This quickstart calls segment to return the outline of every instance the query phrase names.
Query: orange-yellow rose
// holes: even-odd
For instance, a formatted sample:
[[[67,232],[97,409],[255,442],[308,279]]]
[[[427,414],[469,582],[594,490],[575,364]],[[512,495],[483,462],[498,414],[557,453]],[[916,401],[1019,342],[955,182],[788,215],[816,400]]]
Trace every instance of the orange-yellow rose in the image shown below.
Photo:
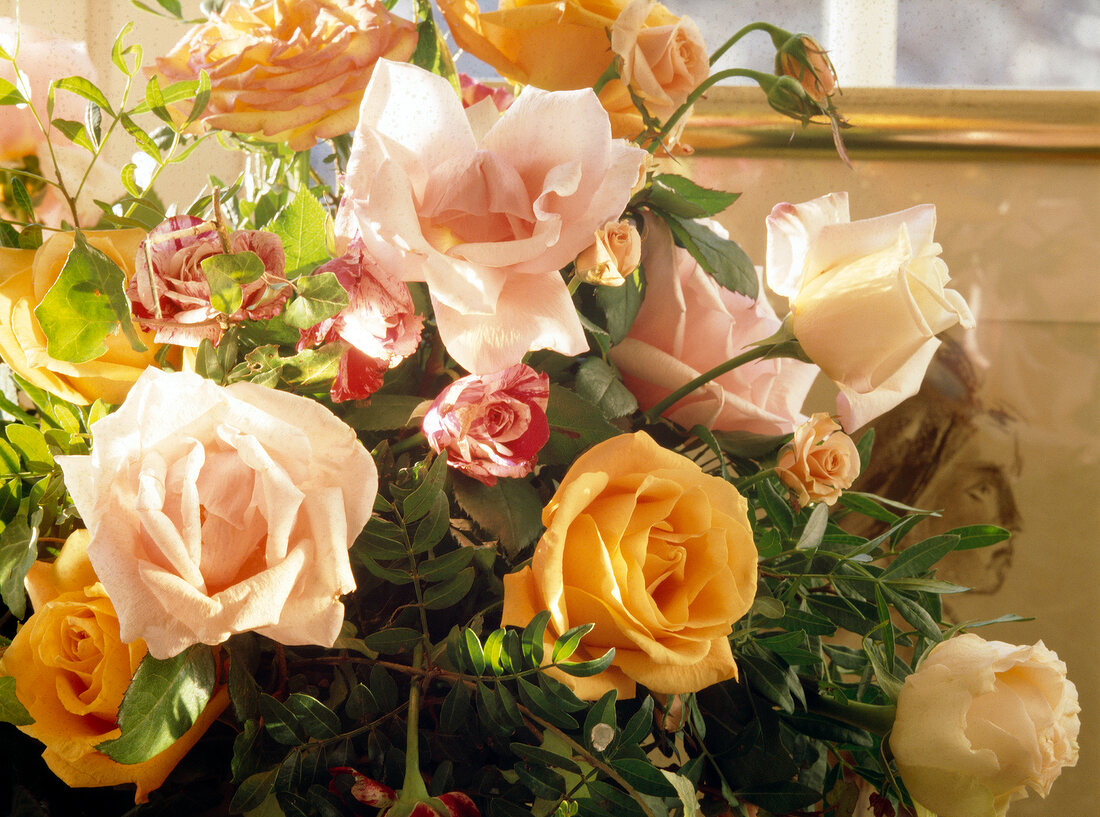
[[[589,284],[608,286],[621,286],[639,265],[641,256],[641,237],[633,222],[628,219],[609,222],[595,232],[595,242],[577,257],[575,264],[576,274]]]
[[[507,79],[549,90],[568,90],[592,87],[613,61],[612,38],[618,41],[616,50],[623,59],[624,74],[652,114],[665,118],[709,72],[705,49],[697,28],[688,18],[679,18],[661,4],[646,0],[500,0],[498,11],[482,12],[476,0],[439,0],[439,5],[458,47],[489,64]],[[603,87],[599,97],[611,117],[613,136],[631,138],[643,130],[642,120],[622,81],[614,80]]]
[[[380,3],[373,0],[269,0],[250,6],[231,1],[207,22],[193,28],[164,58],[157,58],[157,72],[168,81],[195,79],[202,68],[210,75],[211,95],[201,121],[205,127],[249,134],[266,141],[287,142],[293,151],[309,150],[317,141],[352,131],[357,121],[359,105],[377,59],[384,58],[400,61],[410,58],[417,41],[415,24],[393,15]]]
[[[98,743],[118,737],[117,715],[124,693],[147,649],[141,640],[126,644],[119,639],[119,624],[114,609],[87,558],[88,533],[80,529],[69,537],[55,563],[35,562],[25,581],[35,610],[0,659],[0,674],[15,677],[17,697],[35,722],[18,728],[46,745],[42,756],[51,770],[70,787],[94,787],[136,783],[136,802],[145,802],[227,706],[229,697],[224,686],[216,693],[189,731],[164,751],[143,763],[123,765],[94,749]]]
[[[844,490],[848,489],[860,473],[860,461],[859,454],[853,441],[827,413],[816,413],[795,429],[793,439],[781,450],[777,464],[777,472],[781,480],[792,492],[800,505],[804,506],[812,502],[821,502],[833,506]]]
[[[754,598],[757,579],[757,555],[747,515],[747,502],[730,483],[702,471],[693,461],[661,447],[643,432],[618,436],[594,446],[574,463],[542,514],[546,532],[538,544],[530,566],[504,578],[503,624],[524,626],[542,609],[551,613],[546,635],[548,645],[572,626],[593,622],[596,627],[585,637],[574,660],[594,659],[614,647],[615,656],[609,669],[591,678],[563,677],[581,698],[594,699],[611,689],[630,697],[639,683],[655,693],[689,693],[738,675],[728,639],[732,624],[747,612]]]
[[[49,357],[46,338],[33,311],[59,276],[74,242],[74,233],[65,232],[52,235],[37,250],[0,248],[0,356],[18,374],[34,385],[73,403],[86,405],[98,398],[117,404],[122,402],[131,385],[146,368],[155,364],[156,349],[152,333],[138,332],[148,351],[136,353],[120,332],[106,338],[107,351],[96,359],[76,364]],[[139,229],[108,231],[85,231],[84,235],[89,244],[103,253],[120,267],[129,279],[133,275],[135,255],[145,232]]]

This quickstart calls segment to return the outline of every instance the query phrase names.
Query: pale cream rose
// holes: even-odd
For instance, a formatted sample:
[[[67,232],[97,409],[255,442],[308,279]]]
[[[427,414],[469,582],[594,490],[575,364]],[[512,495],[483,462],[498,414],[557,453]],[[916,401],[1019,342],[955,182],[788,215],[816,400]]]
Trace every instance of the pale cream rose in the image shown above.
[[[124,765],[97,751],[95,745],[120,736],[116,718],[125,692],[147,649],[140,639],[126,644],[120,639],[118,618],[87,557],[88,531],[78,530],[67,539],[55,563],[34,562],[25,580],[34,609],[0,659],[0,674],[15,677],[17,698],[35,721],[19,729],[44,744],[43,758],[53,773],[71,787],[96,787],[136,783],[135,802],[147,802],[149,792],[156,789],[228,705],[228,689],[220,687],[190,729],[173,744],[145,762]]]
[[[747,502],[728,481],[706,474],[689,459],[663,448],[642,432],[614,437],[593,447],[574,462],[542,515],[546,529],[528,568],[504,577],[503,624],[523,627],[542,609],[552,613],[545,636],[548,644],[574,625],[595,622],[573,660],[594,659],[613,647],[616,653],[609,669],[588,679],[560,676],[581,698],[594,699],[611,689],[632,697],[637,683],[658,694],[689,693],[738,675],[728,639],[733,623],[747,612],[756,594],[757,553],[747,515]]]
[[[781,449],[776,468],[780,478],[793,492],[799,505],[804,506],[812,502],[821,502],[831,506],[837,501],[843,491],[849,488],[859,474],[860,458],[854,442],[827,413],[815,413],[807,421],[796,428],[792,440]]]
[[[844,429],[850,432],[916,393],[939,342],[936,335],[957,324],[970,329],[975,321],[962,295],[946,287],[950,279],[938,245],[932,240],[937,217],[934,205],[920,205],[901,212],[850,222],[847,193],[834,193],[797,205],[777,204],[767,219],[767,281],[770,289],[789,299],[793,332],[806,353],[840,388],[837,409]]]
[[[98,358],[77,364],[52,358],[47,351],[48,342],[33,311],[60,275],[74,243],[74,233],[62,232],[50,236],[37,250],[0,248],[0,355],[13,370],[34,385],[73,403],[87,405],[99,397],[110,403],[121,403],[133,383],[147,367],[154,365],[157,351],[153,335],[135,328],[147,348],[146,352],[135,352],[122,332],[106,337],[107,351]],[[88,244],[102,252],[122,269],[128,280],[133,277],[135,254],[146,232],[138,229],[83,232]]]
[[[1080,725],[1078,695],[1074,684],[1066,678],[1066,665],[1040,641],[1033,646],[1018,646],[965,634],[938,644],[903,685],[897,704],[897,716],[889,739],[898,769],[911,797],[941,817],[1003,817],[1011,802],[1027,797],[1028,787],[1045,798],[1063,767],[1077,764]]]
[[[641,237],[632,220],[626,219],[619,221],[611,221],[595,232],[595,242],[577,257],[575,264],[576,273],[587,283],[606,286],[621,286],[627,277],[635,271],[639,265],[641,256]]]
[[[137,381],[121,408],[93,424],[91,455],[58,457],[68,490],[91,535],[88,555],[118,614],[122,640],[144,639],[153,657],[167,658],[196,643],[219,644],[235,633],[252,630],[282,643],[332,646],[343,622],[342,596],[355,588],[347,550],[370,517],[377,486],[375,463],[348,426],[315,400],[241,381],[224,388],[195,374],[150,369]]]
[[[165,57],[156,60],[156,72],[169,82],[197,78],[201,69],[210,75],[211,96],[201,122],[207,128],[237,132],[268,141],[285,141],[294,151],[308,150],[319,140],[350,132],[357,124],[359,105],[377,59],[384,57],[401,61],[410,58],[417,41],[415,24],[391,14],[382,4],[373,0],[269,0],[251,5],[231,1],[207,22],[193,28]]]

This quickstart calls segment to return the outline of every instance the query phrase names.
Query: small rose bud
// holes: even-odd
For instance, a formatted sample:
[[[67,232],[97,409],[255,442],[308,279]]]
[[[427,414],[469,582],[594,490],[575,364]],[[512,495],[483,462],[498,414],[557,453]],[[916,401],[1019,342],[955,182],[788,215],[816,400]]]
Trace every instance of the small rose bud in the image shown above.
[[[329,769],[334,778],[329,785],[329,790],[334,793],[338,793],[335,783],[337,775],[350,775],[355,779],[350,791],[351,796],[362,804],[379,808],[391,806],[396,800],[396,792],[391,788],[379,782],[367,777],[353,768],[340,766]]]
[[[447,807],[449,812],[449,817],[481,817],[479,810],[471,798],[463,792],[457,791],[453,791],[441,795],[438,799],[444,803]]]
[[[797,427],[792,440],[781,450],[777,465],[777,474],[796,498],[799,505],[804,506],[812,502],[823,502],[831,507],[858,476],[860,469],[860,458],[854,442],[841,430],[841,426],[825,413],[815,413],[810,419]]]
[[[621,286],[639,265],[641,253],[641,238],[633,222],[627,219],[616,222],[609,222],[596,231],[594,243],[578,256],[575,263],[576,273],[587,283],[606,286]]]
[[[823,104],[837,91],[838,82],[835,70],[825,50],[815,39],[808,35],[802,34],[793,36],[780,47],[776,55],[776,75],[792,77],[798,81],[809,96],[818,103]]]

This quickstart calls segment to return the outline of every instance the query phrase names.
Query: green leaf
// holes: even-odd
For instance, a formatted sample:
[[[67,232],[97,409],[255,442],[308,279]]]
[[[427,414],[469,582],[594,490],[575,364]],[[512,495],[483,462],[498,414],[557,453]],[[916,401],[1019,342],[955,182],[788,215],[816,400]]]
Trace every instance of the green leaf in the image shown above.
[[[334,737],[339,734],[341,730],[339,718],[327,707],[315,698],[303,693],[293,693],[288,698],[286,704],[288,708],[296,717],[299,725],[309,737],[322,740]]]
[[[230,316],[242,307],[243,301],[242,285],[254,282],[264,274],[265,268],[263,262],[256,253],[249,251],[234,253],[219,253],[202,259],[201,268],[210,288],[210,303],[217,311]]]
[[[560,768],[574,774],[583,774],[582,770],[571,757],[564,756],[540,747],[514,742],[509,745],[513,753],[522,760],[548,767]]]
[[[768,518],[786,539],[791,536],[794,523],[794,516],[785,495],[781,494],[775,486],[773,480],[769,478],[758,484],[758,497],[767,514]]]
[[[34,311],[47,340],[47,351],[51,357],[73,363],[83,363],[102,356],[107,350],[106,338],[120,327],[135,352],[146,351],[131,320],[129,302],[125,294],[126,275],[110,258],[87,242],[80,230],[74,233],[74,244],[58,277]]]
[[[647,696],[641,707],[630,719],[624,728],[620,739],[624,745],[639,745],[652,730],[654,725],[654,700],[651,696]]]
[[[26,612],[26,594],[24,582],[26,576],[38,555],[38,529],[43,513],[39,506],[31,513],[31,499],[21,502],[18,516],[7,524],[0,534],[0,598],[16,618],[22,619]],[[28,513],[31,517],[28,523]]]
[[[250,775],[238,788],[234,794],[229,805],[230,812],[234,814],[243,814],[254,810],[261,806],[272,790],[279,772],[279,766],[269,770]]]
[[[128,114],[122,114],[119,119],[124,128],[134,139],[140,149],[158,164],[162,164],[162,156],[159,148],[156,143],[143,128],[136,123]]]
[[[453,482],[454,494],[460,506],[481,529],[499,540],[506,555],[514,559],[519,552],[533,542],[542,532],[541,514],[542,503],[535,488],[526,480],[505,478],[498,479],[494,486],[488,486],[474,479],[457,475]]]
[[[34,723],[34,719],[19,700],[16,694],[16,679],[11,676],[0,676],[0,720],[17,726],[26,726]]]
[[[296,715],[288,706],[266,693],[260,696],[260,710],[263,718],[264,726],[270,736],[279,743],[288,746],[297,746],[306,742],[306,735],[299,723]]]
[[[83,123],[71,120],[67,120],[56,118],[51,120],[51,124],[54,128],[62,133],[70,142],[91,152],[95,153],[95,147]]]
[[[418,524],[411,544],[412,552],[419,554],[430,550],[444,538],[450,527],[450,508],[447,496],[441,491],[436,493],[429,512]]]
[[[501,659],[504,637],[507,630],[501,629],[492,631],[486,638],[483,647],[487,665],[494,675],[500,676],[503,671],[503,667]]]
[[[160,87],[157,76],[154,74],[148,78],[145,90],[145,103],[146,109],[150,111],[158,118],[170,125],[174,123],[171,115],[166,108],[166,99]]]
[[[475,569],[471,566],[464,569],[450,579],[442,583],[431,586],[424,591],[424,606],[428,609],[443,609],[455,605],[467,595],[473,583],[476,573]]]
[[[870,464],[874,440],[875,438],[875,432],[873,428],[869,428],[860,438],[856,445],[860,460],[860,474],[864,473]]]
[[[419,631],[411,628],[403,627],[391,627],[363,637],[362,641],[370,649],[378,653],[389,654],[401,652],[407,649],[417,642],[421,636]]]
[[[960,537],[955,550],[964,550],[992,546],[1010,538],[1011,532],[1003,528],[992,525],[970,525],[952,529],[946,533]]]
[[[665,213],[659,213],[669,226],[677,242],[688,251],[704,271],[711,275],[720,285],[732,291],[741,293],[755,300],[759,293],[759,279],[752,261],[736,242],[720,237],[704,224]]]
[[[554,801],[560,799],[567,787],[561,774],[540,763],[517,763],[514,767],[514,771],[522,784],[527,787],[537,799]]]
[[[446,476],[446,456],[437,456],[425,473],[420,484],[401,503],[402,511],[406,522],[413,522],[429,513],[436,502],[437,497],[442,494]]]
[[[857,512],[869,517],[892,525],[898,522],[900,517],[880,505],[871,495],[858,492],[849,491],[843,493],[838,501],[841,506]]]
[[[32,470],[48,470],[53,467],[54,461],[43,433],[36,428],[20,423],[11,423],[6,426],[4,430],[5,435],[10,443]]]
[[[776,783],[756,785],[735,791],[737,797],[773,813],[782,814],[806,808],[821,800],[821,791],[793,781],[785,781]]]
[[[343,416],[344,421],[353,428],[368,431],[385,431],[404,428],[414,425],[414,416],[418,408],[428,402],[416,395],[376,394],[371,396],[369,405],[356,407]]]
[[[317,267],[330,259],[329,245],[334,243],[332,219],[318,201],[306,188],[302,187],[288,205],[270,222],[269,229],[281,238],[286,260],[286,278],[293,280]]]
[[[631,414],[638,408],[637,400],[624,384],[614,369],[599,357],[591,357],[582,362],[577,372],[575,388],[578,395],[596,405],[605,417],[613,419]]]
[[[566,388],[551,383],[547,412],[547,417],[551,430],[550,439],[539,455],[540,461],[550,464],[571,464],[581,451],[597,443],[623,433],[620,429],[607,421],[596,406]]]
[[[309,329],[326,319],[335,316],[348,306],[349,300],[347,291],[332,272],[323,272],[319,274],[306,275],[299,277],[296,282],[297,296],[290,301],[283,313],[283,317],[287,324],[299,329]]]
[[[924,573],[947,554],[955,550],[960,540],[958,536],[950,534],[942,534],[913,545],[901,552],[882,573],[880,578],[884,581],[895,578],[913,577]]]
[[[814,508],[809,518],[795,547],[799,550],[813,550],[820,546],[828,523],[829,515],[828,506],[819,502]]]
[[[357,722],[367,720],[381,711],[370,690],[366,685],[359,683],[349,692],[345,707],[345,713],[347,717]]]
[[[126,692],[119,713],[120,737],[97,744],[96,748],[119,763],[130,764],[143,762],[167,748],[186,732],[206,706],[216,682],[216,668],[210,647],[198,644],[169,659],[159,660],[148,655],[143,659]]]
[[[229,642],[229,692],[235,715],[241,723],[256,719],[260,716],[259,703],[260,689],[249,667],[249,657],[255,658],[256,650],[254,642],[242,642],[238,639],[234,639]]]
[[[617,696],[616,689],[611,689],[603,695],[592,705],[585,719],[583,728],[584,744],[588,749],[603,753],[609,751],[619,734],[615,704]],[[606,729],[598,729],[601,725],[611,727],[614,732],[608,733]]]
[[[513,726],[500,698],[483,683],[479,681],[476,687],[477,708],[479,716],[483,724],[493,731],[503,735],[512,734]]]
[[[53,88],[68,91],[78,95],[102,109],[110,116],[114,117],[114,112],[107,99],[100,89],[87,79],[79,76],[73,76],[55,80],[51,84]]]
[[[425,580],[435,582],[444,581],[454,576],[469,564],[475,553],[474,549],[469,547],[463,547],[443,555],[418,564],[417,570],[420,577]]]
[[[204,112],[208,104],[211,93],[211,86],[209,76],[205,69],[200,69],[198,80],[198,87],[196,88],[194,101],[190,112],[183,126],[189,125],[200,117]]]
[[[646,287],[644,269],[638,268],[628,275],[621,286],[597,286],[595,292],[595,298],[605,316],[607,332],[613,344],[621,342],[630,331],[643,301]]]
[[[481,643],[476,634],[470,629],[463,630],[463,644],[465,648],[464,653],[475,675],[479,675],[483,674],[486,665],[484,653]]]
[[[13,83],[5,79],[0,78],[0,106],[9,105],[26,104],[28,101],[16,87]]]
[[[409,59],[410,63],[447,79],[455,89],[459,91],[455,69],[449,49],[434,21],[429,0],[414,0],[416,12],[417,28],[417,45]]]
[[[536,614],[534,618],[524,627],[521,637],[521,644],[523,655],[534,667],[541,664],[544,652],[544,636],[551,613],[547,610],[543,610]]]
[[[456,683],[445,698],[440,711],[440,727],[443,732],[450,733],[459,733],[463,731],[470,705],[471,695],[469,687],[462,683]]]
[[[570,628],[557,639],[553,645],[551,662],[555,664],[568,659],[578,648],[583,637],[594,629],[595,625],[591,622]]]
[[[642,794],[660,797],[676,797],[676,790],[663,774],[648,761],[632,758],[620,758],[611,761],[611,765],[631,787]]]
[[[733,193],[705,188],[685,177],[672,174],[657,174],[652,179],[650,188],[646,193],[646,198],[655,209],[688,219],[696,219],[718,214],[731,205],[740,197],[740,193]]]
[[[615,649],[611,647],[604,655],[598,658],[580,662],[561,662],[556,666],[571,677],[588,677],[601,673],[609,667],[614,659]]]
[[[561,706],[544,691],[521,677],[517,679],[517,687],[521,701],[536,716],[560,728],[573,730],[579,728],[577,721]]]

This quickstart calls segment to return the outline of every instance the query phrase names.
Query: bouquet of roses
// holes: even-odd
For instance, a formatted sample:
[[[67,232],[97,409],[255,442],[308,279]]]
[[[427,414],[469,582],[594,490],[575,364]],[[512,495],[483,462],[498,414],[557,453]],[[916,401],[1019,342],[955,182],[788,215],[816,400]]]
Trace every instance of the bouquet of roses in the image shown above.
[[[487,87],[458,74],[426,0],[407,22],[374,0],[210,1],[171,51],[148,66],[124,29],[110,55],[127,82],[121,100],[106,97],[80,48],[5,23],[0,248],[0,353],[12,372],[0,449],[0,595],[5,606],[0,694],[16,815],[117,813],[154,814],[465,816],[872,814],[1000,815],[1029,788],[1043,795],[1077,752],[1077,694],[1055,653],[985,640],[943,620],[940,596],[966,589],[934,577],[945,554],[1003,542],[1008,531],[977,524],[915,542],[910,532],[931,513],[849,488],[871,456],[869,421],[916,392],[943,330],[974,321],[940,259],[932,205],[854,222],[843,192],[771,211],[763,274],[713,220],[737,195],[701,187],[676,171],[692,106],[717,81],[733,74],[757,81],[773,107],[799,121],[841,128],[832,63],[813,38],[751,23],[709,58],[697,26],[651,0],[505,0],[491,13],[470,0],[438,0],[455,42],[515,84]],[[155,186],[164,169],[181,163],[204,176],[192,149],[210,139],[246,158],[238,179],[211,179],[195,201],[167,199]],[[756,31],[776,45],[775,72],[709,69],[718,55]],[[836,413],[802,414],[811,383],[821,372],[836,386]],[[104,171],[104,144],[132,138],[137,153],[118,173]],[[849,532],[857,515],[878,525],[872,539]],[[179,2],[158,0],[156,13],[179,18]],[[781,321],[763,285],[790,305]]]

